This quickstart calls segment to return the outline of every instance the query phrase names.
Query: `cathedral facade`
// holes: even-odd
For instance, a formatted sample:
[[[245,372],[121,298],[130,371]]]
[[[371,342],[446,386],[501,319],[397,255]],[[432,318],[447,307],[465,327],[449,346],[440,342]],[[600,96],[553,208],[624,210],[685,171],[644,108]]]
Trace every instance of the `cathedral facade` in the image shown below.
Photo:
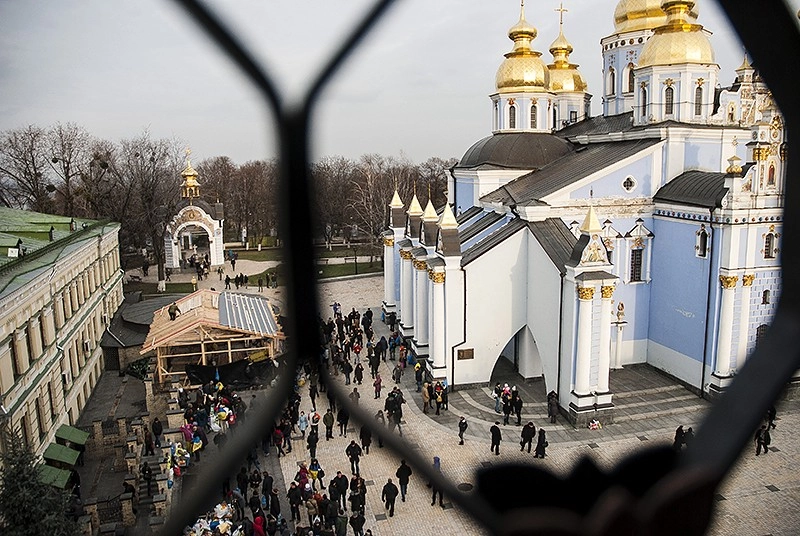
[[[577,423],[600,415],[613,420],[612,370],[631,364],[648,363],[709,396],[723,391],[766,330],[780,296],[780,255],[786,134],[780,114],[756,70],[745,58],[730,87],[721,87],[709,34],[698,21],[697,2],[677,0],[620,0],[614,13],[614,31],[600,42],[604,77],[602,116],[590,117],[588,89],[578,67],[569,60],[572,47],[561,29],[549,49],[553,62],[546,64],[534,43],[538,33],[523,13],[508,34],[514,45],[497,70],[490,135],[471,146],[450,173],[447,206],[422,208],[416,196],[406,204],[396,193],[392,200],[390,229],[385,232],[385,310],[397,312],[401,332],[417,356],[426,360],[434,378],[446,379],[450,385],[487,384],[498,359],[508,359],[524,378],[543,378],[546,390],[558,392],[561,410]]]

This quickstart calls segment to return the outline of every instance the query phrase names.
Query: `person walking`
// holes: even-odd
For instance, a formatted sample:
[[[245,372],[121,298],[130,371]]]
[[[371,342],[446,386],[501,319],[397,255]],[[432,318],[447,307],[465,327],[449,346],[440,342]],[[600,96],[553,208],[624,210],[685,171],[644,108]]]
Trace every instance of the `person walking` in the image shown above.
[[[337,503],[341,509],[346,510],[346,496],[349,486],[349,481],[345,475],[343,475],[341,471],[337,471],[336,475],[332,480],[329,485],[331,500]]]
[[[767,425],[762,425],[755,435],[756,449],[756,456],[759,456],[762,449],[763,448],[765,454],[769,452],[769,445],[771,442],[771,437]]]
[[[371,445],[372,438],[372,434],[370,429],[367,425],[362,425],[360,432],[360,439],[365,455],[369,455],[369,448]]]
[[[301,520],[300,513],[300,506],[303,502],[302,497],[302,490],[297,486],[297,482],[292,481],[289,489],[287,492],[287,498],[289,502],[292,520],[298,522]]]
[[[310,457],[312,459],[316,458],[316,452],[319,439],[318,434],[312,429],[308,436],[307,440],[307,447],[309,451]]]
[[[491,437],[491,444],[490,451],[494,452],[496,456],[499,455],[499,449],[500,443],[502,439],[501,431],[499,427],[500,422],[496,421],[490,429]]]
[[[354,387],[352,392],[350,393],[349,397],[353,404],[358,405],[359,405],[359,401],[361,396],[356,387]]]
[[[423,414],[428,414],[429,410],[429,406],[431,399],[429,387],[429,383],[425,382],[421,391],[422,395],[423,409]]]
[[[143,479],[146,483],[147,491],[147,495],[150,496],[151,494],[152,470],[149,466],[148,461],[144,461],[140,468],[140,474]]]
[[[517,420],[516,425],[519,426],[521,425],[521,414],[523,406],[523,401],[520,395],[518,393],[513,402],[513,410]]]
[[[464,445],[464,434],[468,428],[468,424],[464,416],[461,416],[458,424],[459,434],[458,432],[459,438],[459,445]]]
[[[535,458],[545,458],[546,454],[546,448],[549,444],[546,439],[546,433],[544,429],[540,427],[538,436],[537,445],[535,449]]]
[[[382,410],[378,410],[373,418],[376,420],[377,425],[384,429],[385,425],[385,418]],[[378,444],[379,448],[383,448],[383,444],[381,436],[379,434],[378,439]]]
[[[508,426],[509,422],[510,416],[512,409],[512,404],[511,397],[507,395],[503,395],[502,402],[503,400],[503,405],[502,409],[504,417],[503,424]]]
[[[557,416],[558,412],[558,396],[555,391],[551,391],[547,396],[547,408],[549,420],[552,424],[556,423]]]
[[[681,424],[676,430],[672,447],[676,452],[680,452],[685,442],[685,433]]]
[[[339,426],[339,437],[346,437],[347,428],[349,420],[349,414],[344,407],[339,409],[337,416],[337,422]]]
[[[775,422],[777,413],[774,405],[769,408],[767,412],[767,430],[776,428]]]
[[[401,364],[399,362],[394,369],[392,373],[392,377],[394,380],[396,384],[400,384],[403,372],[403,368]]]
[[[401,499],[404,503],[407,493],[407,488],[409,483],[410,477],[412,474],[412,469],[407,465],[405,460],[401,460],[400,465],[396,471],[395,475],[398,479],[398,483],[400,488]]]
[[[298,417],[298,421],[297,423],[302,435],[302,438],[305,439],[306,434],[306,430],[309,424],[308,418],[303,410],[301,411]]]
[[[329,408],[325,414],[322,419],[324,425],[326,429],[326,442],[333,438],[333,427],[335,419],[331,408]]]
[[[531,451],[533,438],[535,437],[536,431],[535,425],[531,421],[528,424],[524,426],[521,432],[521,447],[520,452],[524,451],[525,446],[527,443],[527,450],[529,454]]]
[[[382,490],[381,499],[385,504],[385,508],[389,510],[389,517],[393,517],[394,513],[395,504],[396,498],[398,494],[398,490],[397,486],[393,483],[390,477],[387,482],[384,486]]]
[[[494,399],[495,405],[494,409],[497,414],[501,414],[501,407],[502,399],[501,401],[502,390],[501,386],[499,382],[497,382],[493,390],[492,394]]]
[[[355,536],[364,536],[363,528],[366,520],[363,514],[359,511],[354,511],[351,516],[349,522],[350,525],[353,529]]]
[[[380,399],[381,395],[382,379],[379,372],[375,374],[375,379],[373,383],[374,389],[374,399]]]
[[[354,441],[356,440],[351,440],[351,444],[347,447],[345,452],[349,459],[351,464],[352,473],[355,475],[360,475],[359,466],[359,461],[362,454],[362,448]]]
[[[155,447],[157,448],[161,448],[161,436],[163,433],[163,426],[159,419],[156,417],[153,421],[152,425],[151,425]]]
[[[444,508],[442,491],[437,485],[435,481],[431,481],[429,486],[432,490],[432,499],[431,506],[435,506],[437,495],[440,507]],[[435,472],[441,473],[441,461],[439,457],[435,455],[433,465]]]

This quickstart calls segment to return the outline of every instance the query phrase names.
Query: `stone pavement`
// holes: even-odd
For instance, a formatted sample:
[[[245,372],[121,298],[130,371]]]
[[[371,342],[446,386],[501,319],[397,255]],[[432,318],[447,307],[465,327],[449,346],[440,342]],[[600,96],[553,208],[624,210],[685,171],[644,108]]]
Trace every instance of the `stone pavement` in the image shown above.
[[[697,427],[708,404],[647,367],[635,366],[612,373],[612,388],[621,394],[614,399],[620,409],[618,422],[596,431],[573,428],[561,419],[555,426],[546,422],[542,382],[518,383],[526,403],[522,423],[533,420],[537,427],[544,425],[548,433],[548,455],[543,461],[518,451],[519,428],[513,425],[502,426],[504,439],[499,458],[489,454],[488,429],[496,417],[487,386],[458,391],[450,396],[450,409],[439,416],[422,414],[410,370],[401,382],[408,402],[404,411],[404,438],[429,459],[440,455],[443,473],[455,483],[474,484],[474,473],[487,464],[502,462],[537,463],[559,474],[566,474],[582,456],[589,456],[602,467],[609,467],[640,447],[659,443],[670,444],[677,425]],[[772,432],[774,451],[756,458],[749,448],[719,490],[711,535],[761,536],[796,535],[800,532],[800,477],[792,465],[798,458],[800,443],[790,432],[800,426],[800,402],[785,401],[778,405],[778,428]],[[418,477],[412,475],[407,502],[397,502],[395,517],[388,518],[380,499],[380,491],[387,478],[393,478],[401,457],[374,444],[361,463],[362,474],[368,483],[366,526],[375,534],[440,534],[443,528],[454,534],[482,534],[482,529],[445,497],[445,509],[430,505],[430,491]],[[322,315],[327,318],[334,299],[342,304],[343,310],[372,308],[376,313],[382,298],[382,280],[379,275],[365,278],[325,281],[319,288]],[[344,451],[350,439],[358,437],[358,424],[351,422],[347,437],[319,442],[317,456],[329,479],[338,469],[349,475],[349,466]],[[296,440],[293,452],[279,461],[284,482],[289,482],[295,476],[298,462],[309,460],[304,443]],[[362,394],[361,405],[373,413],[382,408],[383,400],[373,400],[371,381],[367,373],[363,386],[357,386]],[[455,424],[462,413],[469,421],[466,444],[459,447]],[[269,264],[238,261],[237,272],[258,273]],[[391,387],[390,368],[383,364],[380,371],[386,387]],[[328,405],[324,395],[317,399],[317,409],[323,414]],[[280,304],[280,290],[268,289],[264,292]],[[278,461],[272,454],[261,463],[274,467]],[[199,284],[214,286],[219,283],[212,278]],[[301,410],[310,411],[308,400],[305,396]],[[377,330],[386,330],[378,320]],[[511,371],[508,379],[516,381]]]

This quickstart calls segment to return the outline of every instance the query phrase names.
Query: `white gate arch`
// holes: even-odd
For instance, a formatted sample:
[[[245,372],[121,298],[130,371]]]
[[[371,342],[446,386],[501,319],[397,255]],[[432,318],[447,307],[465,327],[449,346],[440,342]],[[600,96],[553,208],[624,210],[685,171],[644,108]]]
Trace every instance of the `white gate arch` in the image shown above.
[[[200,205],[189,205],[182,208],[167,226],[165,237],[166,266],[170,268],[179,268],[181,259],[180,242],[180,235],[183,230],[191,226],[199,227],[207,233],[209,241],[209,260],[212,266],[216,266],[224,264],[223,220],[217,220],[211,217]]]

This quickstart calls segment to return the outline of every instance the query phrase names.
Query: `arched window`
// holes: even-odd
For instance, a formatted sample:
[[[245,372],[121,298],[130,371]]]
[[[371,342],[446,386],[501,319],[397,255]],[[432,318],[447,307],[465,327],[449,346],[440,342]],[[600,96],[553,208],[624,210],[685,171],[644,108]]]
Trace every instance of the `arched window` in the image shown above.
[[[638,282],[643,281],[643,249],[631,249],[630,268],[630,281],[634,282]]]
[[[627,78],[627,92],[631,94],[634,90],[635,77],[634,72],[634,66],[632,63],[628,65]]]
[[[770,290],[764,290],[762,294],[762,304],[770,304]]]
[[[674,112],[674,90],[671,86],[666,88],[665,93],[665,104],[664,111],[665,115],[672,115]]]
[[[702,86],[698,86],[695,91],[694,114],[697,116],[702,115],[703,93]]]
[[[537,128],[537,108],[536,104],[532,104],[531,106],[530,113],[530,126],[533,130]]]
[[[768,171],[768,175],[767,186],[775,186],[775,165],[771,163]]]
[[[770,233],[766,234],[764,242],[764,259],[775,259],[775,252],[774,243],[775,239],[774,234],[770,232]]]
[[[646,119],[648,111],[648,107],[647,90],[645,87],[642,87],[641,92],[641,117]]]
[[[761,340],[765,337],[768,330],[768,325],[764,324],[757,326],[756,335],[756,344],[759,344]]]
[[[513,105],[509,108],[509,128],[516,128],[516,107],[517,106]]]
[[[697,234],[697,247],[696,245],[697,256],[701,258],[706,258],[708,253],[708,241],[709,235],[703,224]]]
[[[615,71],[613,67],[610,67],[609,70],[608,80],[607,95],[615,95]]]

